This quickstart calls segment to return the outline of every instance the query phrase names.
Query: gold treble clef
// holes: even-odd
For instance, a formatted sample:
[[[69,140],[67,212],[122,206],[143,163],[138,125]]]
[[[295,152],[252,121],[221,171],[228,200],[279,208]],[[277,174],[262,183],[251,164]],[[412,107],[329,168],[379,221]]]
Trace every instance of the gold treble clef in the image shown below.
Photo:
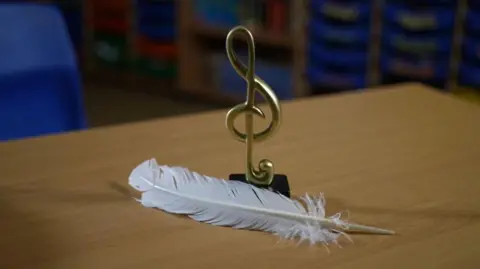
[[[258,169],[254,168],[252,161],[253,142],[262,141],[273,135],[280,125],[281,117],[281,111],[280,104],[273,90],[269,87],[267,83],[255,75],[255,47],[253,35],[248,29],[242,26],[237,26],[228,33],[226,40],[226,52],[232,66],[241,77],[247,81],[247,100],[229,110],[226,116],[226,125],[230,132],[236,140],[246,143],[246,180],[251,183],[259,185],[270,185],[273,180],[274,174],[274,165],[269,159],[262,159],[258,165]],[[265,114],[260,108],[255,105],[255,91],[259,92],[267,102],[272,113],[272,118],[268,127],[264,130],[254,134],[253,127],[253,116],[257,115],[265,119]],[[246,67],[237,57],[233,49],[233,39],[236,33],[241,33],[246,34],[247,38],[248,52],[248,66]],[[237,130],[234,125],[235,120],[241,113],[245,113],[245,125],[246,133],[242,133]]]

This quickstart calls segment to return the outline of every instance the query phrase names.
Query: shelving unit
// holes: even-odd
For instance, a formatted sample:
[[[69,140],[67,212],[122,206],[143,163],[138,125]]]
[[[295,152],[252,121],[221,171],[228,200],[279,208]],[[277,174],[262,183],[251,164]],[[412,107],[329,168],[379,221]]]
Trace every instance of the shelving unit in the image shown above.
[[[290,17],[301,18],[293,20],[285,27],[287,31],[266,29],[258,23],[252,23],[255,15],[244,17],[232,15],[223,24],[210,21],[208,16],[201,18],[197,9],[202,9],[194,4],[203,4],[199,1],[178,1],[179,34],[178,38],[179,50],[179,68],[178,85],[181,90],[197,95],[231,99],[240,98],[240,94],[234,94],[238,90],[244,92],[245,88],[241,88],[240,83],[233,82],[229,85],[222,83],[215,85],[213,73],[223,73],[217,69],[227,68],[224,43],[227,34],[231,27],[239,24],[248,25],[254,35],[256,47],[275,51],[285,54],[291,69],[292,83],[289,88],[295,90],[289,97],[300,97],[307,96],[309,92],[303,78],[305,59],[305,39],[304,16],[306,4],[306,0],[292,1],[277,1],[271,4],[284,5],[278,8],[285,10],[284,16],[288,15],[286,10],[291,10]],[[215,63],[212,62],[212,47],[217,51],[217,63],[222,66],[215,68]],[[237,87],[232,91],[225,93],[225,87]],[[286,19],[279,19],[278,24],[286,24]],[[261,60],[263,55],[257,51],[256,57]],[[256,1],[258,7],[262,1]],[[215,14],[209,14],[212,18]]]
[[[291,1],[283,1],[289,3],[290,17],[295,18],[290,26],[291,31],[282,33],[267,31],[257,26],[244,17],[237,20],[225,18],[223,23],[211,23],[198,18],[198,4],[201,0],[195,1],[178,1],[179,34],[178,38],[179,50],[179,70],[178,83],[179,89],[197,95],[234,98],[239,97],[230,87],[241,88],[237,83],[216,83],[214,74],[222,73],[232,69],[227,63],[218,68],[210,59],[213,50],[220,54],[225,54],[223,43],[229,29],[238,24],[247,25],[253,32],[258,47],[267,47],[271,50],[283,51],[291,68],[292,83],[290,87],[292,94],[283,99],[304,97],[317,93],[329,92],[342,90],[342,83],[348,84],[343,88],[350,90],[372,87],[387,83],[405,81],[421,81],[453,92],[461,86],[459,71],[462,65],[462,48],[464,44],[465,18],[468,6],[468,0],[453,1],[444,0],[442,9],[435,1],[421,0],[415,2],[406,0],[336,1],[315,1],[311,0]],[[361,82],[348,85],[349,77],[339,71],[325,72],[312,75],[316,78],[323,75],[325,79],[323,85],[314,85],[311,79],[309,62],[314,58],[309,52],[314,41],[311,33],[315,16],[332,16],[339,22],[339,27],[331,27],[336,32],[351,33],[342,21],[350,15],[361,17],[362,13],[368,17],[365,23],[367,48],[365,52],[365,71]],[[430,40],[419,42],[414,38],[409,40],[409,36],[414,36],[419,29],[407,29],[409,25],[413,27],[423,20],[441,24],[450,14],[453,19],[450,32],[446,31],[444,35],[450,49],[444,53],[446,74],[437,78],[428,78],[438,65],[434,64],[434,59],[424,54],[410,61],[404,61],[394,56],[390,61],[386,61],[388,46],[385,39],[393,27],[403,27],[394,38],[404,43],[402,48],[396,43],[396,50],[403,49],[408,50],[417,45],[428,47]],[[326,50],[324,56],[338,63],[342,57],[343,61],[350,64],[354,59],[340,50]],[[275,87],[275,83],[259,74],[263,78],[277,91],[283,92]],[[332,29],[324,28],[318,35],[325,35]],[[429,33],[433,36],[433,40],[440,35],[433,30]],[[393,14],[386,14],[387,10],[394,12],[396,18],[388,18]],[[336,25],[330,17],[328,25]],[[257,51],[257,58],[262,57],[261,53]],[[392,26],[394,20],[398,21],[396,26]],[[337,81],[338,85],[328,85]],[[403,55],[409,54],[404,50]],[[425,75],[420,76],[423,70]]]
[[[234,71],[226,59],[224,42],[227,33],[234,25],[246,25],[253,32],[257,48],[257,74],[269,83],[281,99],[303,98],[321,92],[323,88],[331,89],[329,83],[314,86],[308,74],[314,57],[309,53],[317,37],[312,37],[313,21],[319,16],[336,16],[338,22],[352,14],[358,17],[360,6],[338,3],[368,3],[368,21],[365,25],[367,42],[364,83],[345,87],[349,90],[371,87],[388,82],[385,78],[385,37],[391,28],[387,12],[392,4],[411,2],[406,0],[334,1],[320,0],[193,0],[189,1],[161,0],[87,0],[83,2],[84,20],[82,50],[86,76],[136,90],[149,90],[186,95],[213,101],[228,103],[244,99],[245,83]],[[480,11],[478,4],[468,0],[445,0],[441,3],[451,2],[455,4],[448,8],[455,17],[451,31],[444,36],[451,41],[451,48],[445,55],[448,63],[445,89],[455,92],[459,87],[480,88],[480,86],[467,83],[465,68],[470,66],[470,78],[480,77],[480,63],[477,76],[476,66],[472,58],[466,59],[466,51],[472,48],[471,40],[475,40],[473,48],[480,45],[478,33],[472,33],[471,21]],[[122,39],[118,33],[109,36],[98,33],[98,21],[95,17],[104,19],[114,15],[104,13],[99,16],[99,6],[110,6],[123,18]],[[401,13],[405,20],[429,20],[438,9],[436,4],[429,8],[408,8],[408,12]],[[140,27],[139,21],[163,21],[154,23],[148,30],[155,32],[166,29],[164,25],[169,24],[172,31],[169,38],[154,38],[162,34],[145,35],[145,27]],[[352,32],[345,25],[328,19],[333,28],[324,28],[315,34],[324,37],[333,30],[343,34]],[[353,62],[348,53],[329,49],[323,54],[333,61]],[[157,7],[158,12],[164,10],[164,15],[149,15],[155,18],[145,19],[146,15],[156,8],[138,8],[142,5],[160,5],[170,3],[174,11]],[[333,72],[324,72],[325,78],[344,83],[348,82],[347,77],[332,68]],[[101,59],[102,51],[105,57],[123,55],[122,64],[110,64]],[[400,71],[405,71],[422,70],[422,65],[406,64]],[[215,14],[204,5],[218,5]],[[109,43],[117,44],[116,53],[111,52]],[[418,4],[433,1],[429,0],[417,0]],[[322,58],[319,64],[324,65],[329,62]],[[331,91],[342,90],[334,87]]]

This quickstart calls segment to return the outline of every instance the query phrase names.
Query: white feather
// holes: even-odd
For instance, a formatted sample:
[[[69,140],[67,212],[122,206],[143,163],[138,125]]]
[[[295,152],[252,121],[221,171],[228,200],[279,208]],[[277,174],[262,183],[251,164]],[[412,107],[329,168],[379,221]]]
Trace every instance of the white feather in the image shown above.
[[[368,229],[370,232],[390,234],[394,232],[377,228],[347,223],[340,220],[341,214],[336,214],[326,219],[325,212],[325,201],[323,195],[315,198],[307,195],[301,198],[306,204],[306,208],[298,201],[274,192],[237,181],[229,181],[201,175],[182,167],[158,166],[154,158],[142,163],[133,170],[129,178],[129,184],[134,188],[143,193],[139,201],[146,207],[158,208],[170,213],[187,215],[194,220],[220,226],[227,226],[240,229],[258,230],[273,233],[285,238],[299,238],[300,242],[307,240],[312,244],[321,243],[337,242],[338,237],[345,231],[353,229],[362,230]]]

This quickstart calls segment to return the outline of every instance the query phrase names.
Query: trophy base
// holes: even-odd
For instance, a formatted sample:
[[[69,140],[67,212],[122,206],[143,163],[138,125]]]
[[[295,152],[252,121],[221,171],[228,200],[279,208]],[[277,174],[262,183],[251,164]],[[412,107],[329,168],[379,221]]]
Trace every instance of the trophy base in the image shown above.
[[[270,185],[259,185],[251,183],[246,180],[246,178],[245,174],[232,174],[229,176],[229,180],[231,180],[238,181],[250,184],[260,188],[264,188],[269,190],[275,192],[279,193],[289,198],[290,198],[290,189],[287,176],[282,174],[275,174],[273,180]]]

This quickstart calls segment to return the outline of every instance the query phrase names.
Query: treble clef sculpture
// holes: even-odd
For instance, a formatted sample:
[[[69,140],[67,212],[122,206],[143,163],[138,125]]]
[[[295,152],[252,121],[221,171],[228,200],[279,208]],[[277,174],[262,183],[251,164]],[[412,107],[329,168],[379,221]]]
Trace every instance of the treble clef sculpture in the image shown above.
[[[251,183],[258,185],[270,185],[274,177],[274,165],[269,159],[262,159],[259,163],[256,169],[253,164],[253,143],[263,141],[270,137],[275,133],[279,126],[281,121],[281,108],[277,97],[274,92],[267,83],[255,75],[255,47],[253,35],[248,29],[242,26],[237,26],[230,31],[226,38],[226,53],[231,64],[236,71],[247,83],[247,98],[245,102],[237,105],[228,111],[226,118],[226,126],[235,139],[246,144],[246,180]],[[265,119],[265,114],[255,103],[255,96],[256,90],[262,95],[268,104],[271,111],[271,121],[268,127],[261,132],[255,133],[253,129],[254,119],[254,114]],[[246,66],[239,60],[233,49],[233,40],[236,34],[245,34],[248,47],[248,65]],[[245,114],[245,126],[246,132],[242,133],[235,128],[234,123],[236,118],[241,114]]]

